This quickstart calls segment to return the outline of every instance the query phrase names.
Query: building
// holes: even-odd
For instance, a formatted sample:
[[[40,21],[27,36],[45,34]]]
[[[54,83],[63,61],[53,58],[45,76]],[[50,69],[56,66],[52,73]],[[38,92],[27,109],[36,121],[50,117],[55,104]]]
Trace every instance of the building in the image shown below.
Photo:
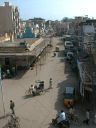
[[[81,35],[83,40],[82,41],[82,45],[81,43],[82,49],[82,50],[78,55],[78,60],[77,62],[79,71],[80,79],[80,94],[85,97],[89,97],[90,100],[92,97],[96,92],[94,89],[95,86],[93,85],[96,85],[96,39],[94,38],[96,34],[95,30],[96,20],[91,20],[93,19],[89,20],[89,19],[80,23],[81,31],[82,34]]]
[[[10,37],[11,41],[12,40],[17,37],[17,35],[19,32],[19,28],[20,24],[19,19],[19,12],[18,7],[16,7],[9,5],[9,2],[5,2],[5,6],[0,6],[0,33],[1,35],[5,35],[6,32]]]
[[[28,38],[24,39],[18,39],[14,41],[16,42],[4,42],[0,43],[0,62],[2,70],[2,73],[3,71],[5,75],[8,68],[9,69],[11,73],[13,66],[17,72],[18,70],[24,68],[22,69],[26,69],[28,68],[35,62],[38,57],[39,56],[40,56],[44,49],[47,47],[48,43],[49,42],[46,42],[43,38],[35,39]]]
[[[45,19],[39,18],[35,18],[33,19],[29,19],[28,24],[29,22],[29,26],[32,26],[34,32],[39,34],[40,35],[44,34],[45,30]]]
[[[56,31],[57,35],[60,35],[61,36],[68,33],[69,27],[69,23],[67,22],[63,23],[58,23],[56,26]]]

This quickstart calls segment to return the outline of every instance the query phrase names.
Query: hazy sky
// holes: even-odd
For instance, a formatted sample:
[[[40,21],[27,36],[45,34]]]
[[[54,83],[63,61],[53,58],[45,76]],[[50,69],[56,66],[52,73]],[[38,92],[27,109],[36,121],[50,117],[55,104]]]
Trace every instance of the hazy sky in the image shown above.
[[[19,7],[20,13],[20,17],[24,19],[32,18],[37,17],[41,17],[47,20],[49,19],[52,20],[56,20],[56,19],[60,20],[64,17],[71,17],[69,18],[76,16],[83,16],[88,15],[88,17],[92,18],[92,17],[96,18],[96,0],[0,0],[0,5],[1,5],[6,1],[8,1],[12,4]]]

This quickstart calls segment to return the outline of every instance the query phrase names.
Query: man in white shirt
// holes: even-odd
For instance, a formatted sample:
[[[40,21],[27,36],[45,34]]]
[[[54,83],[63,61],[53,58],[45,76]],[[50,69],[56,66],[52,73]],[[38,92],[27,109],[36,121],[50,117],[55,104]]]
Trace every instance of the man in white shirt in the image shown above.
[[[62,109],[61,112],[57,118],[57,122],[58,124],[65,120],[66,120],[66,118],[65,113]]]

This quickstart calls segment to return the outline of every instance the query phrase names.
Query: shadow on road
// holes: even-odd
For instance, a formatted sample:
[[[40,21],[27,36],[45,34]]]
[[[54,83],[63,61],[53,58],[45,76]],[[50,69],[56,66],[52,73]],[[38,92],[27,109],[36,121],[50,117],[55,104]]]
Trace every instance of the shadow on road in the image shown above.
[[[62,50],[58,52],[58,57],[57,55],[58,58],[61,57],[63,58],[60,58],[60,62],[63,63],[64,63],[64,75],[67,75],[65,76],[67,77],[64,76],[64,80],[58,83],[57,87],[58,89],[58,95],[57,100],[55,104],[55,109],[56,109],[58,113],[63,109],[64,111],[68,111],[68,110],[64,105],[64,100],[63,102],[64,98],[64,88],[69,85],[76,86],[77,86],[77,81],[75,72],[72,71],[71,68],[70,64],[66,62],[66,59],[64,58],[65,56],[64,50]],[[60,45],[64,44],[62,43],[62,41]],[[65,45],[61,46],[64,47],[64,46]]]
[[[18,70],[18,71],[15,77],[11,78],[14,80],[16,80],[21,79],[24,74],[28,72],[28,69],[23,69],[25,70]]]
[[[31,94],[23,96],[24,99],[32,98],[43,95],[47,92],[49,92],[50,88],[48,88],[44,89],[44,91],[40,94],[36,94],[34,97],[33,94]]]

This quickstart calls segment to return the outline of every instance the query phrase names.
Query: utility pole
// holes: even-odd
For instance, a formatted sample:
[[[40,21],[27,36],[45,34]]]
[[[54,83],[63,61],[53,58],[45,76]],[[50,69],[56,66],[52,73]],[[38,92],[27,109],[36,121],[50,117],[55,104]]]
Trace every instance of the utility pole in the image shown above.
[[[5,109],[4,100],[3,93],[2,84],[1,71],[1,64],[0,66],[0,81],[1,93],[3,106],[4,116],[5,118]]]
[[[36,62],[36,77],[37,75],[37,57],[36,60],[35,64]]]
[[[39,58],[38,56],[39,60],[40,64],[39,62],[40,67],[40,71],[41,69],[41,56],[39,54]]]
[[[35,56],[36,58],[35,63],[36,67],[35,65],[36,69],[36,77],[37,75],[37,71],[38,73],[37,68],[37,52],[35,47]]]

